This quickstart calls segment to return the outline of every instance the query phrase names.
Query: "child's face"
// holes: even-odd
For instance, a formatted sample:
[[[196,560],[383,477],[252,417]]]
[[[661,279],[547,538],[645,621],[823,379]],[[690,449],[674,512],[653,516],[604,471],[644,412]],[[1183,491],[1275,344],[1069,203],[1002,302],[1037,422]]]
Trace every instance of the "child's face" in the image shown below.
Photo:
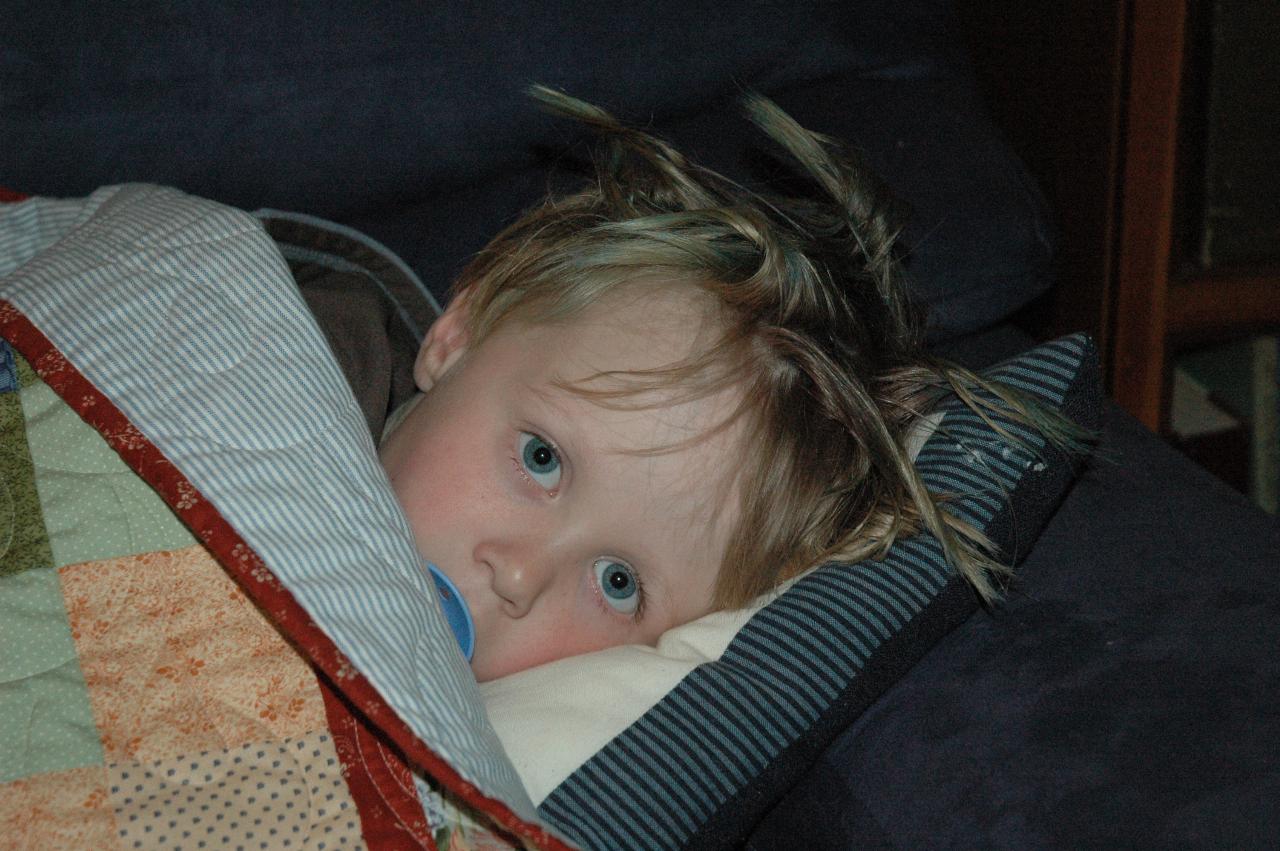
[[[704,434],[731,413],[739,398],[735,389],[695,401],[675,401],[672,391],[661,391],[659,406],[616,411],[556,386],[556,380],[576,382],[601,372],[662,367],[689,355],[700,329],[700,312],[673,294],[640,301],[614,298],[569,323],[549,325],[504,324],[477,346],[468,349],[457,301],[431,331],[414,372],[426,395],[386,440],[379,453],[423,554],[451,578],[468,602],[477,629],[473,671],[483,681],[556,659],[624,643],[653,643],[663,631],[709,612],[719,566],[737,518],[737,500],[731,477],[738,461],[738,428],[730,427],[675,451],[638,455],[635,450],[670,446]],[[603,378],[588,387],[617,386]]]

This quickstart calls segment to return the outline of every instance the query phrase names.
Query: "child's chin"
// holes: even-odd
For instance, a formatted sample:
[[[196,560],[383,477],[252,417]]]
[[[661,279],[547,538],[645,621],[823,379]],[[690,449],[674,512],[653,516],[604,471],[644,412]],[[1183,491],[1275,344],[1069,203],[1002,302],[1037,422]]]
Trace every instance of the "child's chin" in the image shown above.
[[[500,678],[514,672],[509,670],[510,666],[504,666],[496,664],[495,660],[490,659],[479,650],[480,644],[477,639],[477,649],[471,661],[472,672],[478,682],[486,682]]]
[[[478,682],[488,682],[517,674],[544,663],[544,660],[524,661],[505,658],[506,654],[498,654],[499,658],[486,657],[480,653],[479,649],[481,645],[478,638],[476,652],[473,656],[471,664],[473,674]]]

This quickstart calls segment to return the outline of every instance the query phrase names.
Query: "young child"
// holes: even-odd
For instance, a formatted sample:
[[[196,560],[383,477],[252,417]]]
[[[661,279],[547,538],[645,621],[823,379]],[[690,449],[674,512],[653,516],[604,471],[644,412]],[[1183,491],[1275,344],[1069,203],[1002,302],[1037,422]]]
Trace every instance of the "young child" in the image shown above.
[[[482,682],[562,657],[625,643],[653,643],[664,631],[719,608],[740,606],[811,566],[833,558],[861,559],[882,554],[896,538],[927,527],[984,599],[993,599],[1004,568],[991,559],[978,535],[947,516],[921,482],[906,449],[910,431],[943,392],[986,385],[972,374],[928,357],[892,253],[895,231],[866,172],[833,140],[805,130],[763,97],[747,98],[749,117],[798,161],[825,196],[822,200],[764,198],[690,162],[669,145],[569,96],[536,86],[532,95],[553,111],[583,121],[605,140],[594,182],[578,193],[546,201],[499,234],[460,275],[450,304],[423,342],[413,373],[421,393],[395,416],[379,454],[424,555],[452,580],[468,605],[475,624],[474,672]],[[1029,418],[1036,415],[1002,392],[1000,396]]]

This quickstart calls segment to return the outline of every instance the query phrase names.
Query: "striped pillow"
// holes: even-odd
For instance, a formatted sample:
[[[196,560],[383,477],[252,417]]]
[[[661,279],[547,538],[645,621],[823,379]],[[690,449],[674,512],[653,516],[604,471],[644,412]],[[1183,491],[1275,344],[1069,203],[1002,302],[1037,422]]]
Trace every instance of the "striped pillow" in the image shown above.
[[[825,565],[801,579],[745,623],[718,660],[698,666],[636,721],[560,783],[539,805],[541,817],[587,848],[718,848],[740,844],[749,830],[833,739],[939,639],[973,613],[977,605],[972,591],[944,560],[938,540],[923,533],[895,545],[883,561]],[[1029,549],[1078,472],[1078,460],[1047,446],[1040,435],[1008,420],[995,419],[1032,450],[1008,443],[954,396],[941,405],[942,420],[917,457],[917,466],[931,491],[956,495],[948,509],[988,535],[1009,559],[1017,560]],[[1097,354],[1090,338],[1075,334],[1041,346],[986,371],[984,375],[1018,389],[1088,428],[1096,427],[1100,400]]]

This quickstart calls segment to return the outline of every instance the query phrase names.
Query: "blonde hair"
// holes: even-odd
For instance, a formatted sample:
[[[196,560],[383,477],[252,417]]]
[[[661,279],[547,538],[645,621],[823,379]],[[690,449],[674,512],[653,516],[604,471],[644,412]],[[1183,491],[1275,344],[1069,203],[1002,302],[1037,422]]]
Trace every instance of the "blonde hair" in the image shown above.
[[[690,161],[664,141],[622,123],[596,107],[540,85],[530,94],[550,111],[582,121],[601,138],[593,183],[577,193],[548,199],[501,232],[462,272],[454,291],[468,293],[468,325],[475,343],[511,318],[541,322],[566,320],[620,288],[691,286],[711,297],[722,326],[718,341],[686,360],[663,369],[633,372],[619,391],[580,390],[606,404],[625,404],[627,396],[658,387],[683,387],[691,397],[738,385],[742,399],[730,420],[743,422],[742,440],[752,449],[737,481],[742,508],[716,581],[715,603],[736,608],[823,560],[880,558],[898,538],[926,529],[938,538],[948,559],[989,603],[1008,572],[982,535],[941,508],[945,496],[929,493],[906,448],[911,430],[941,397],[952,391],[979,409],[998,400],[1004,414],[1035,424],[1060,443],[1071,441],[1070,425],[1024,402],[1018,395],[924,352],[921,318],[907,296],[893,248],[897,232],[876,182],[854,155],[831,138],[804,129],[772,102],[754,94],[744,98],[748,117],[795,159],[823,193],[822,200],[764,197]]]

